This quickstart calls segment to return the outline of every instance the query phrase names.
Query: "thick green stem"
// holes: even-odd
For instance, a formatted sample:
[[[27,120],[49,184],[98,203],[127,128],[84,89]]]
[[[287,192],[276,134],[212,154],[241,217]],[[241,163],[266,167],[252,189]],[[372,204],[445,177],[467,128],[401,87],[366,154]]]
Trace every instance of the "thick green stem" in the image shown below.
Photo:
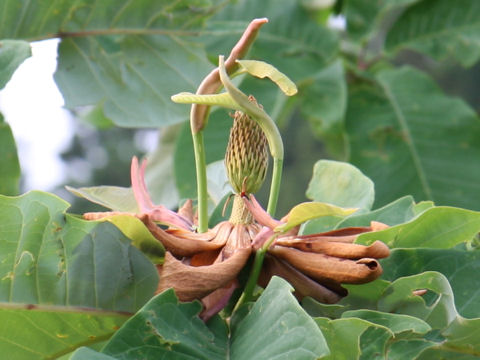
[[[202,131],[195,132],[197,133],[192,132],[192,136],[194,148],[196,169],[197,182],[198,212],[198,226],[197,231],[201,233],[208,231],[208,206],[207,202],[208,200],[207,185],[206,164],[205,151]]]
[[[280,187],[282,174],[283,164],[283,159],[275,158],[274,159],[271,184],[269,198],[267,209],[268,214],[273,217],[275,216],[276,208],[279,196]]]

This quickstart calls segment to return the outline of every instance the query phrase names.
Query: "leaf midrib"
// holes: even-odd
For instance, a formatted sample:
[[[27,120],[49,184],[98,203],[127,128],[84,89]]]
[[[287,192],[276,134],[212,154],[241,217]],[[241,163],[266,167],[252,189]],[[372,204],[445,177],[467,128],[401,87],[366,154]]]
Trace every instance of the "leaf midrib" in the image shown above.
[[[412,158],[416,173],[417,173],[423,190],[425,194],[428,199],[433,200],[433,196],[432,191],[426,177],[426,174],[421,162],[420,156],[415,145],[415,143],[410,131],[406,118],[391,89],[385,82],[379,79],[379,81],[384,90],[385,94],[393,109],[397,120],[406,138],[405,142],[407,147],[408,148]]]

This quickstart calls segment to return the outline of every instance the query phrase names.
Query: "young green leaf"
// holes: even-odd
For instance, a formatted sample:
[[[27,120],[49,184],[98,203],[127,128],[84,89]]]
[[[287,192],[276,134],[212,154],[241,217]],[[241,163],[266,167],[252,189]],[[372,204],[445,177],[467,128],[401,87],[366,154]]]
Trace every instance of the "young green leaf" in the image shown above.
[[[240,72],[246,72],[254,76],[259,78],[263,78],[267,77],[271,80],[288,96],[295,95],[298,91],[296,85],[284,74],[272,65],[263,61],[253,60],[237,60],[237,62],[240,66]]]
[[[343,208],[330,204],[318,202],[307,202],[294,206],[287,215],[287,222],[278,226],[274,229],[277,232],[285,232],[309,220],[321,217],[330,216],[346,216],[353,213],[358,209],[347,208]]]

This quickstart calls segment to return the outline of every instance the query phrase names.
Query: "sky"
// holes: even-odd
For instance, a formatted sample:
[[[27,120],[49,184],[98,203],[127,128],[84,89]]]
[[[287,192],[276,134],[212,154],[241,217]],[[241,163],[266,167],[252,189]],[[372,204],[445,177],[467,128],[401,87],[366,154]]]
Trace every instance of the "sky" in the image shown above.
[[[3,114],[6,122],[10,125],[16,141],[20,163],[24,177],[23,189],[27,191],[32,189],[49,190],[65,181],[63,164],[60,160],[59,153],[68,147],[73,135],[73,123],[69,112],[63,108],[64,101],[53,80],[53,75],[56,65],[56,52],[58,43],[57,39],[32,43],[32,57],[26,60],[16,71],[4,89],[0,91],[0,110]]]

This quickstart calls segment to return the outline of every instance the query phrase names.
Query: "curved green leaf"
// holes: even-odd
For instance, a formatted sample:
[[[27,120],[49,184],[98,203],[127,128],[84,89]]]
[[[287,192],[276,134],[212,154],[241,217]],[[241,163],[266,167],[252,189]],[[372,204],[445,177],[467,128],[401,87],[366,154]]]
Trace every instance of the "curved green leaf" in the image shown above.
[[[380,240],[386,243],[389,247],[394,248],[400,247],[407,248],[423,247],[436,248],[451,248],[463,242],[469,242],[480,230],[480,212],[448,207],[435,207],[427,210],[417,217],[407,223],[398,225],[392,227],[378,232],[361,234],[355,242],[365,244],[371,244],[376,240]]]
[[[75,195],[86,199],[90,201],[103,206],[114,211],[118,211],[136,213],[138,212],[138,207],[132,189],[123,187],[113,186],[102,186],[75,188],[66,185],[66,189]]]
[[[325,203],[317,202],[306,202],[295,206],[290,211],[287,216],[287,222],[278,226],[274,229],[277,232],[285,232],[309,220],[321,217],[330,216],[346,216],[353,213],[358,209],[348,209]]]
[[[284,74],[272,65],[268,63],[263,61],[253,60],[237,60],[237,62],[240,66],[240,71],[243,72],[244,71],[249,73],[249,74],[259,78],[263,78],[267,77],[277,85],[283,93],[289,96],[295,95],[298,91],[296,85]]]
[[[5,122],[1,113],[0,114],[0,144],[2,144],[0,148],[0,168],[2,169],[0,173],[0,194],[9,195],[17,195],[19,191],[20,169],[15,141],[10,126]]]
[[[27,42],[19,40],[0,40],[0,90],[4,87],[10,79],[13,74],[18,67],[23,61],[31,56],[31,51],[30,44]]]
[[[473,159],[480,159],[480,146],[477,140],[480,136],[480,123],[474,111],[462,100],[446,96],[426,74],[408,67],[398,69],[381,71],[377,77],[382,91],[369,87],[356,88],[350,95],[347,116],[347,128],[351,145],[351,161],[376,183],[376,202],[381,205],[408,194],[412,195],[416,200],[433,200],[438,205],[446,205],[459,206],[474,209],[480,209],[476,196],[480,191],[480,167],[472,164]]]
[[[200,104],[212,106],[220,106],[236,110],[240,108],[238,105],[232,98],[229,93],[209,94],[204,95],[187,92],[181,92],[176,94],[171,97],[172,101],[182,104]]]
[[[471,275],[477,273],[480,269],[480,251],[468,251],[456,249],[424,249],[413,248],[411,249],[394,249],[391,253],[389,257],[381,261],[382,267],[384,271],[382,277],[387,280],[392,281],[400,277],[414,275],[426,271],[436,271],[441,273],[448,278],[450,284],[455,295],[455,304],[458,311],[462,316],[469,318],[480,317],[480,294],[478,289],[480,289],[480,278]]]
[[[371,180],[367,177],[359,170],[352,165],[346,163],[329,160],[320,160],[314,166],[312,179],[311,179],[306,193],[307,197],[315,201],[325,202],[339,206],[346,207],[370,209],[374,200],[374,186]]]
[[[80,346],[87,346],[108,339],[127,320],[130,315],[125,313],[119,313],[73,307],[44,306],[28,305],[16,305],[0,303],[0,350],[11,359],[33,360],[42,359],[55,359],[74,350]]]

